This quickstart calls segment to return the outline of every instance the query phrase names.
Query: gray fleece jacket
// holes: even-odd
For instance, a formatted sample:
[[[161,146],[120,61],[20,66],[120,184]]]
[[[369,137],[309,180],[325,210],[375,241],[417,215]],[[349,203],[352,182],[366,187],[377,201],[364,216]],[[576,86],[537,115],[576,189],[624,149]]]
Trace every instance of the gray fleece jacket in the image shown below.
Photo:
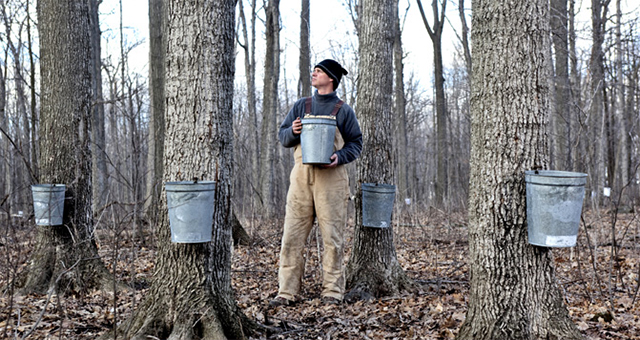
[[[341,134],[345,143],[342,149],[336,151],[339,165],[351,162],[358,158],[362,149],[362,133],[354,111],[350,106],[344,103],[336,115],[337,127]],[[305,109],[305,97],[297,101],[289,112],[280,126],[279,131],[279,140],[284,147],[294,147],[300,143],[300,135],[294,135],[292,128],[293,121],[298,117],[303,118]],[[335,92],[324,95],[319,95],[316,90],[312,100],[311,111],[311,115],[330,115],[339,99]]]

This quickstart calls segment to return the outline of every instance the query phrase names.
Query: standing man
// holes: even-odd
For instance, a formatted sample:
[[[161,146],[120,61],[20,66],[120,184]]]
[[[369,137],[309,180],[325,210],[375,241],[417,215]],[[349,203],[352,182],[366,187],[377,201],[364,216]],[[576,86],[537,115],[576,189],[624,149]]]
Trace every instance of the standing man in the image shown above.
[[[279,139],[284,147],[294,147],[295,164],[290,175],[290,186],[287,196],[286,211],[280,256],[279,273],[279,289],[277,297],[270,302],[270,306],[291,305],[296,302],[300,289],[305,265],[304,252],[307,238],[312,228],[314,217],[317,217],[324,246],[322,265],[323,269],[323,289],[321,295],[325,303],[337,304],[343,300],[345,283],[343,265],[344,231],[346,224],[347,205],[350,192],[347,170],[343,165],[353,161],[360,155],[362,148],[362,134],[353,109],[338,98],[335,92],[343,75],[349,74],[338,62],[327,58],[314,67],[311,84],[316,88],[315,96],[298,100],[288,114],[279,129]],[[334,150],[330,164],[321,166],[302,164],[302,154],[300,144],[300,136],[302,129],[301,118],[307,114],[318,116],[334,115],[337,123]]]

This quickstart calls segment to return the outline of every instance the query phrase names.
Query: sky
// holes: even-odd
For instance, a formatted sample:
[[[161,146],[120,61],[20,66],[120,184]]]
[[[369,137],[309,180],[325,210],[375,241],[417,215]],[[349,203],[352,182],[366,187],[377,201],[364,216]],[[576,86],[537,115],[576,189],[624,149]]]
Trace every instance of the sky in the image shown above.
[[[312,64],[331,57],[331,46],[344,43],[350,39],[356,42],[348,9],[344,5],[345,0],[311,0],[311,34]],[[403,22],[403,45],[405,52],[405,80],[412,72],[423,85],[429,86],[432,78],[433,60],[432,44],[421,17],[416,0],[399,0],[400,15]],[[148,56],[148,0],[122,0],[123,10],[123,24],[125,32],[125,45],[140,43],[130,54],[131,71],[147,74]],[[286,76],[289,81],[296,83],[298,54],[300,0],[280,0],[280,9],[282,20],[281,47],[284,51],[281,57],[281,65],[286,65],[289,69]],[[112,50],[114,55],[119,55],[119,38],[117,30],[119,23],[119,0],[104,0],[100,6],[103,34],[103,53]],[[459,31],[458,1],[449,0],[446,8],[447,22],[444,28],[443,39],[444,61],[445,67],[451,65],[456,48],[459,44],[454,28]],[[576,5],[579,9],[582,22],[578,29],[586,28],[583,32],[585,44],[589,44],[590,8],[590,0],[576,0]],[[237,58],[236,77],[243,77],[244,68],[242,51]],[[623,7],[639,12],[637,0],[622,0]],[[429,22],[433,23],[431,16],[431,0],[422,0]],[[264,49],[257,45],[256,55],[258,59],[257,71],[261,72],[261,58],[264,54]],[[264,28],[260,25],[257,32],[257,43],[263,42]],[[467,10],[467,24],[471,27],[470,10]],[[610,13],[615,13],[615,3],[611,2]],[[471,0],[466,0],[466,7],[470,8]],[[263,13],[258,14],[263,17]]]
[[[312,63],[331,57],[331,45],[342,44],[349,35],[356,42],[349,13],[342,0],[311,0],[311,35]],[[401,15],[406,17],[405,24],[404,45],[407,53],[406,66],[407,70],[416,72],[420,78],[430,79],[432,66],[431,43],[421,18],[415,1],[400,0]],[[125,33],[125,45],[140,43],[131,53],[131,70],[145,75],[148,71],[148,1],[144,0],[122,1],[123,26]],[[281,0],[280,9],[282,18],[281,45],[285,52],[282,56],[281,65],[292,65],[287,79],[297,75],[300,0]],[[119,0],[104,0],[100,8],[101,14],[101,25],[103,32],[103,53],[119,54]],[[238,55],[239,64],[235,71],[240,78],[244,69],[241,51]],[[446,14],[457,19],[457,7],[449,3]],[[447,39],[444,44],[452,50],[454,39]],[[263,28],[259,26],[257,41],[263,36]],[[258,47],[256,54],[259,59],[265,52]],[[447,25],[444,31],[452,33],[451,25]],[[430,12],[430,6],[425,9]],[[258,64],[258,70],[262,69]],[[407,6],[409,10],[405,13]]]

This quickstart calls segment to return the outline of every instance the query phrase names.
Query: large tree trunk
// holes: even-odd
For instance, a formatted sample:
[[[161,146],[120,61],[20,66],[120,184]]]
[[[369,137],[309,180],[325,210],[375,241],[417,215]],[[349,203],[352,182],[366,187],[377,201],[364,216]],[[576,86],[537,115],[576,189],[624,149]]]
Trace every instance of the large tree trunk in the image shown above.
[[[548,142],[546,132],[549,116],[548,59],[549,33],[548,2],[543,0],[508,3],[497,0],[474,0],[473,5],[472,41],[473,45],[472,140],[469,220],[470,267],[471,271],[469,304],[466,318],[458,334],[459,339],[581,339],[581,335],[571,320],[555,280],[552,255],[550,249],[528,245],[526,219],[524,171],[537,167],[546,168],[548,164]]]
[[[267,218],[273,217],[274,213],[274,173],[276,137],[277,125],[278,95],[278,86],[280,67],[280,48],[279,37],[280,25],[279,0],[269,0],[266,10],[266,50],[264,74],[263,112],[261,136],[260,169],[260,190],[262,202],[262,208],[263,216]]]
[[[232,110],[233,84],[235,69],[234,38],[235,0],[194,3],[172,0],[166,3],[168,12],[173,14],[167,17],[166,85],[165,90],[166,101],[164,159],[164,181],[184,181],[196,178],[203,180],[217,180],[212,241],[208,243],[184,244],[170,244],[170,231],[165,194],[161,195],[161,210],[158,227],[158,252],[153,282],[146,297],[130,320],[120,329],[127,332],[125,338],[144,339],[153,337],[165,339],[244,339],[254,327],[236,306],[231,287],[231,250],[232,234],[231,191],[233,160],[233,114]]]
[[[85,291],[92,288],[112,289],[111,277],[99,257],[93,235],[90,136],[91,131],[92,73],[89,7],[88,1],[79,2],[57,1],[39,1],[37,8],[39,25],[41,56],[41,100],[40,147],[41,183],[61,183],[67,185],[62,226],[39,226],[36,249],[32,255],[23,292],[44,292],[50,287],[62,287],[77,291]]]
[[[145,210],[148,221],[154,227],[157,223],[157,216],[160,211],[159,206],[163,172],[164,126],[164,113],[165,105],[164,101],[165,71],[165,43],[164,0],[149,0],[149,47],[149,80],[150,102],[147,169],[147,189]]]
[[[380,183],[393,184],[395,179],[393,160],[392,96],[393,76],[394,11],[396,0],[364,0],[360,2],[361,9],[359,38],[360,58],[359,70],[366,70],[359,74],[358,87],[358,110],[361,116],[363,139],[363,150],[358,166],[358,185],[355,204],[356,208],[356,223],[353,250],[346,268],[346,286],[349,291],[344,297],[348,302],[357,299],[395,295],[412,285],[412,281],[408,278],[398,262],[393,240],[393,226],[384,229],[362,227],[362,202],[360,184],[365,183]],[[376,72],[369,72],[375,68]]]

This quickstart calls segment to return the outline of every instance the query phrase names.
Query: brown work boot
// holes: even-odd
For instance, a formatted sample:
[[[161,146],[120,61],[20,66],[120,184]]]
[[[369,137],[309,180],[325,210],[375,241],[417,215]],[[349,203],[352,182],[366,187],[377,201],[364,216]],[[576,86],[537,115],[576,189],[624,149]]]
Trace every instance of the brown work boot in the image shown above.
[[[281,306],[293,306],[295,303],[295,301],[289,300],[283,297],[278,296],[269,302],[269,307],[273,308]]]

